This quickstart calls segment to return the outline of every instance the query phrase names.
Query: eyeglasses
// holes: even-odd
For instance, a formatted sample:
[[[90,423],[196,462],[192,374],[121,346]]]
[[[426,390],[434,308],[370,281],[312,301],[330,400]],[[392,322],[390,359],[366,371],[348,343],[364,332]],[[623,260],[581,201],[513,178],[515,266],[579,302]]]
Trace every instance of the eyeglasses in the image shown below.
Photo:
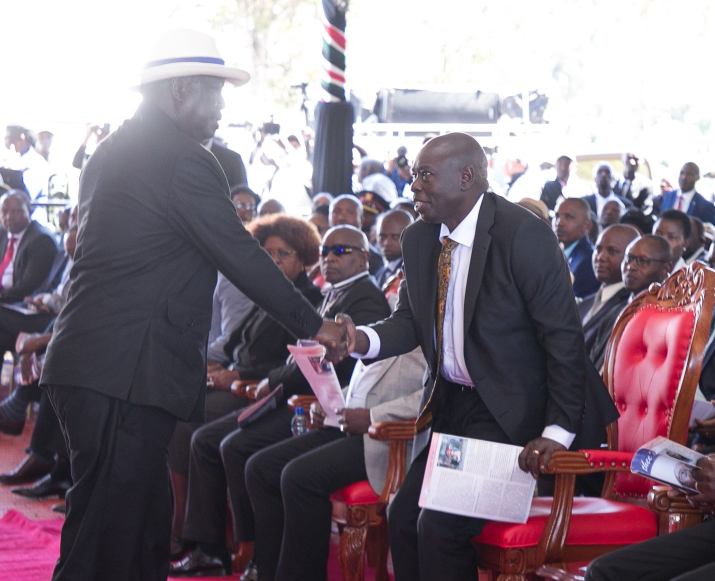
[[[265,249],[266,251],[274,260],[279,259],[287,259],[297,252],[294,250],[286,250],[282,249],[274,250]]]
[[[251,202],[246,203],[242,202],[238,202],[236,203],[235,204],[235,208],[240,210],[241,209],[252,211],[256,209],[256,204]]]
[[[331,246],[320,246],[320,253],[321,257],[326,257],[332,252],[335,256],[339,257],[344,255],[349,254],[355,251],[364,251],[364,249],[360,247],[347,245],[336,244]]]
[[[652,262],[659,262],[664,263],[668,261],[660,259],[655,259],[629,254],[627,254],[624,259],[625,263],[628,264],[635,261],[638,266],[645,268],[649,267]]]

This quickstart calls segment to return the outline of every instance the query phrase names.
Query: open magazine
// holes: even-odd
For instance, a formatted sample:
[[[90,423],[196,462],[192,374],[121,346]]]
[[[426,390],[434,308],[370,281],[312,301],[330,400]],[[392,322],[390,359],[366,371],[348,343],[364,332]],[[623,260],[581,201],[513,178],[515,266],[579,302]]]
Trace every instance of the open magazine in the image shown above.
[[[631,462],[631,472],[674,487],[688,493],[697,493],[693,472],[700,469],[694,464],[704,455],[660,436],[648,442],[636,451]]]
[[[530,474],[522,471],[518,465],[518,457],[523,448],[516,446],[444,434],[434,432],[432,437],[428,460],[419,501],[420,507],[448,513],[499,521],[525,523],[528,518],[536,481]]]
[[[335,409],[343,409],[346,405],[340,385],[332,363],[324,360],[325,348],[316,341],[306,340],[300,340],[296,346],[288,345],[288,349],[311,387],[326,415],[323,425],[335,427],[339,426]]]

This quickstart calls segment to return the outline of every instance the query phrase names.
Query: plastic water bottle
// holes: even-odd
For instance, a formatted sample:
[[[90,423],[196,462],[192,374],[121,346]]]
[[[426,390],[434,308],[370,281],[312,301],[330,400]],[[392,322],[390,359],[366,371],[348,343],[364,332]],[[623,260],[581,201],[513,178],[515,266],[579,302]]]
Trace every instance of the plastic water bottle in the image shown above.
[[[300,406],[295,408],[295,414],[291,422],[291,428],[293,436],[296,437],[309,431],[308,429],[307,420],[303,407]]]

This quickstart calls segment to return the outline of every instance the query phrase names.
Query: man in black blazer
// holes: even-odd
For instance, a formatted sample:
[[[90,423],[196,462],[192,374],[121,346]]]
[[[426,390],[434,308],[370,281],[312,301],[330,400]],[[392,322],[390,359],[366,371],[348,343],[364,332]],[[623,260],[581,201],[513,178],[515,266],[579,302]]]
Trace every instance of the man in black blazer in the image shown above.
[[[587,236],[592,224],[589,207],[582,198],[569,198],[560,205],[555,212],[554,229],[558,240],[563,246],[570,270],[573,275],[573,293],[578,298],[582,298],[597,292],[599,285],[593,269],[591,260],[593,248]]]
[[[383,288],[384,284],[397,273],[402,266],[402,250],[400,242],[402,233],[406,227],[414,221],[411,215],[406,212],[399,210],[391,210],[378,216],[377,225],[377,242],[385,261],[384,265],[374,274],[379,288]]]
[[[562,155],[556,161],[555,167],[557,176],[555,180],[546,182],[543,187],[540,199],[544,202],[549,209],[553,211],[559,201],[564,198],[562,191],[567,184],[570,174],[570,169],[571,165],[574,160],[568,155]]]
[[[593,267],[601,286],[597,293],[585,298],[577,307],[583,324],[584,338],[587,352],[596,369],[601,370],[604,363],[606,348],[616,321],[618,317],[628,303],[631,292],[625,288],[622,278],[621,264],[624,258],[626,249],[631,241],[638,237],[638,231],[631,226],[615,224],[603,231],[598,237],[593,255]]]
[[[191,574],[223,568],[220,552],[225,550],[226,485],[228,485],[235,539],[239,542],[253,542],[254,519],[245,479],[246,463],[254,453],[291,436],[290,424],[292,413],[286,406],[280,406],[249,425],[238,429],[235,412],[197,429],[192,439],[189,472],[189,491],[184,531],[184,538],[201,543],[201,547],[193,548],[171,563],[170,574]],[[379,320],[389,315],[390,311],[387,301],[367,271],[369,241],[360,230],[352,226],[339,226],[328,231],[323,241],[320,266],[327,283],[320,313],[327,318],[343,311],[366,324]],[[260,385],[257,394],[259,400],[282,382],[284,399],[296,394],[311,394],[311,389],[296,363],[292,361],[283,366],[272,370]],[[348,358],[336,365],[335,370],[341,385],[348,385],[356,360]]]
[[[0,198],[0,219],[2,223],[2,231],[0,231],[0,257],[7,257],[8,247],[11,243],[13,247],[13,258],[2,271],[2,287],[0,291],[0,301],[6,303],[21,302],[26,297],[35,293],[46,279],[58,254],[58,247],[52,234],[44,227],[30,218],[31,211],[29,197],[22,191],[14,190]]]
[[[249,80],[246,72],[225,66],[211,37],[185,29],[169,31],[162,36],[142,73],[140,91],[144,99],[136,113],[98,147],[85,166],[80,180],[79,233],[68,301],[56,323],[41,378],[60,421],[70,450],[74,484],[67,496],[67,513],[54,579],[166,580],[169,561],[171,505],[166,448],[177,420],[202,420],[206,386],[206,347],[217,270],[299,338],[339,336],[335,323],[325,322],[241,224],[230,201],[228,182],[216,158],[201,143],[213,136],[225,104],[221,94],[225,79],[239,85]]]
[[[597,193],[586,196],[583,198],[589,205],[592,211],[600,218],[603,208],[607,202],[612,200],[620,202],[626,210],[635,206],[630,199],[616,194],[613,190],[615,182],[613,168],[609,162],[599,162],[594,167],[594,178],[597,188]]]
[[[453,133],[431,139],[419,153],[413,167],[415,208],[422,216],[402,234],[405,279],[400,287],[398,307],[390,318],[369,327],[354,328],[348,319],[346,324],[351,351],[380,359],[404,353],[420,345],[429,365],[413,451],[417,455],[389,511],[390,540],[396,581],[441,579],[450,580],[477,579],[475,556],[468,539],[480,532],[485,521],[418,508],[418,502],[425,467],[430,430],[524,446],[519,461],[520,468],[536,476],[555,450],[566,450],[582,427],[585,398],[596,397],[600,403],[596,407],[586,404],[587,413],[605,411],[604,423],[617,415],[602,382],[590,393],[586,386],[594,371],[587,358],[566,262],[550,227],[531,213],[487,191],[487,159],[480,145],[469,135]],[[452,254],[444,322],[443,365],[437,370],[436,334],[437,270],[442,244],[447,237],[458,243]]]

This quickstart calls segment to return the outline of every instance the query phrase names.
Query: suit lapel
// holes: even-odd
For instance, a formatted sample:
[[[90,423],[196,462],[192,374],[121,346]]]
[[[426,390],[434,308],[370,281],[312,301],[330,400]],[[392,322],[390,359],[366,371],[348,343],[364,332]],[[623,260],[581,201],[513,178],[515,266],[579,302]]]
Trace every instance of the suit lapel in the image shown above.
[[[494,222],[496,205],[492,194],[484,193],[484,198],[480,209],[475,236],[473,243],[465,296],[464,311],[464,330],[466,335],[473,317],[477,299],[483,278],[487,255],[491,241],[490,231]]]

